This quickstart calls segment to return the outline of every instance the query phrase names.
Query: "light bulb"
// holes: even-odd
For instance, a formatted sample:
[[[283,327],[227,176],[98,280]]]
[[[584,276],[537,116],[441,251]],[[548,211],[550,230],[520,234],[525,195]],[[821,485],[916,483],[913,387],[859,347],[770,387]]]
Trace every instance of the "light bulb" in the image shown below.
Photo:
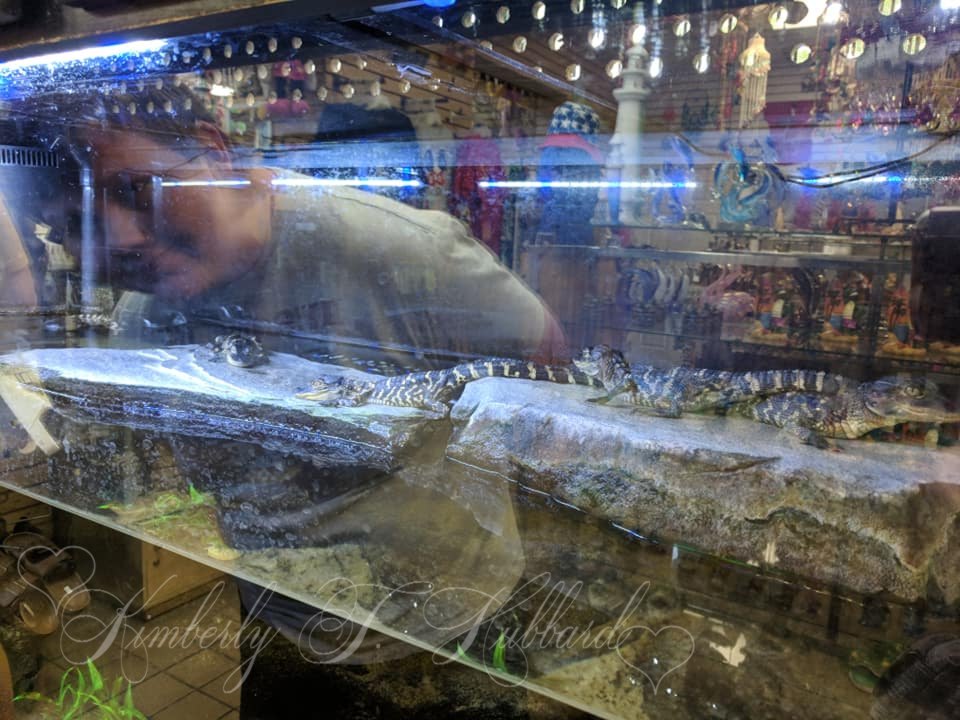
[[[791,61],[797,64],[804,64],[812,55],[812,50],[810,46],[804,43],[799,43],[792,48],[790,55]]]
[[[823,13],[821,19],[824,24],[836,24],[840,20],[844,10],[843,5],[839,2],[835,1],[829,3]]]
[[[658,57],[653,57],[650,61],[648,69],[648,72],[651,78],[657,78],[661,76],[664,68],[662,59]]]
[[[604,45],[606,38],[606,33],[604,29],[600,28],[592,28],[588,34],[588,44],[594,49],[599,49]]]
[[[645,39],[647,32],[646,26],[642,24],[638,24],[633,27],[631,31],[631,43],[635,45],[641,44]]]
[[[709,53],[706,51],[702,51],[696,55],[693,62],[693,66],[698,73],[703,74],[709,70],[710,62]]]
[[[777,5],[769,14],[768,21],[772,29],[777,30],[782,30],[786,26],[789,14],[787,9],[781,5]]]

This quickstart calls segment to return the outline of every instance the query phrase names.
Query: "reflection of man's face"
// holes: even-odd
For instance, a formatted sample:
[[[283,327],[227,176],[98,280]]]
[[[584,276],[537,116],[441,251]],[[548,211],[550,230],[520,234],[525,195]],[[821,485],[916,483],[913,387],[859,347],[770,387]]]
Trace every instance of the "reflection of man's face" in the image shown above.
[[[104,131],[92,135],[94,184],[96,188],[95,213],[98,233],[96,253],[97,269],[116,285],[172,298],[190,298],[240,274],[254,262],[266,237],[253,237],[242,213],[233,212],[242,190],[198,184],[217,179],[216,148],[192,139],[161,143],[144,132]]]

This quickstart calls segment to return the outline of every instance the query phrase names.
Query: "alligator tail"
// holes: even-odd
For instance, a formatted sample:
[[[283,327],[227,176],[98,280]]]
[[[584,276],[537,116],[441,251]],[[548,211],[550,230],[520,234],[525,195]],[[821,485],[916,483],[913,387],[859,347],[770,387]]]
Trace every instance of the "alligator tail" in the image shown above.
[[[574,368],[553,366],[507,358],[485,358],[457,365],[447,371],[447,385],[458,386],[470,381],[487,377],[500,377],[547,381],[563,384],[576,384],[594,387],[603,387],[598,380]]]

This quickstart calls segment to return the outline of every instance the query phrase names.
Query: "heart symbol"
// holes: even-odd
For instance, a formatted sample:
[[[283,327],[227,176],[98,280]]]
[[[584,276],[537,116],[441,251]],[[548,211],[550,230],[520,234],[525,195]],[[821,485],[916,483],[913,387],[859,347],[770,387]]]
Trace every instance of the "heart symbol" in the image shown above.
[[[617,638],[616,651],[622,662],[644,676],[651,684],[656,695],[661,683],[666,676],[684,666],[693,656],[695,649],[695,640],[692,634],[684,628],[674,625],[663,626],[656,631],[646,626],[636,625],[625,628]],[[651,642],[639,649],[635,648],[631,637],[635,633],[639,633],[641,637],[649,633],[652,637]],[[629,659],[625,654],[625,647],[634,651]]]

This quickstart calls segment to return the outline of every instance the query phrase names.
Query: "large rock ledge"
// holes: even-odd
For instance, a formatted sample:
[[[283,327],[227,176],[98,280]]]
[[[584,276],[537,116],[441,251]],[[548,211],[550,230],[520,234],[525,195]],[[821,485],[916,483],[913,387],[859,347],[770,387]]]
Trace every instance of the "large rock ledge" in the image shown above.
[[[910,445],[856,441],[842,442],[842,452],[822,451],[802,444],[783,431],[741,418],[689,416],[677,421],[632,413],[628,407],[588,405],[589,390],[514,380],[489,379],[469,384],[453,411],[455,430],[447,451],[452,458],[493,470],[575,506],[592,515],[645,534],[698,546],[706,551],[869,593],[888,591],[908,601],[927,596],[954,604],[960,597],[960,448],[932,449]]]

